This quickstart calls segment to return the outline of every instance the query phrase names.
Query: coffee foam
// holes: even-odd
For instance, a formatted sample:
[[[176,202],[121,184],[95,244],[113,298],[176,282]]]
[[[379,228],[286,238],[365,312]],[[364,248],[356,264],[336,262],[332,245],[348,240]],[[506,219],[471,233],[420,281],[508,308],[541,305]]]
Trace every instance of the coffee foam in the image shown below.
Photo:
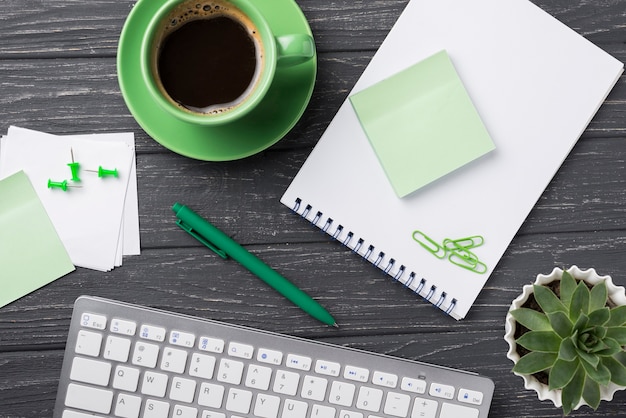
[[[175,31],[185,24],[194,20],[207,19],[222,16],[228,17],[242,24],[255,44],[256,56],[256,66],[254,74],[248,87],[240,96],[231,102],[218,104],[202,108],[198,108],[191,106],[185,106],[171,99],[161,82],[160,77],[156,77],[159,88],[172,102],[182,109],[202,114],[215,115],[227,112],[237,107],[250,95],[257,85],[264,65],[264,53],[260,34],[255,25],[247,15],[229,3],[220,1],[202,1],[195,0],[184,2],[174,8],[164,19],[165,23],[156,37],[156,48],[152,59],[153,73],[158,76],[157,63],[160,49],[162,43],[168,35]]]

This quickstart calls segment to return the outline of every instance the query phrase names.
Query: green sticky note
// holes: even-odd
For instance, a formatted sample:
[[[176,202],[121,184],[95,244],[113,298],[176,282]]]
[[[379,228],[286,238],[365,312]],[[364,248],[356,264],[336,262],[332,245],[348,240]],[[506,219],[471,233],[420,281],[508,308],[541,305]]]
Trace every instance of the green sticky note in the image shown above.
[[[75,269],[54,227],[25,172],[21,171],[0,181],[0,231],[0,265],[2,269],[0,276],[0,308],[70,272]]]
[[[445,49],[351,96],[350,100],[360,122],[394,190],[399,197],[403,197],[457,169],[494,149],[494,144],[453,65]]]

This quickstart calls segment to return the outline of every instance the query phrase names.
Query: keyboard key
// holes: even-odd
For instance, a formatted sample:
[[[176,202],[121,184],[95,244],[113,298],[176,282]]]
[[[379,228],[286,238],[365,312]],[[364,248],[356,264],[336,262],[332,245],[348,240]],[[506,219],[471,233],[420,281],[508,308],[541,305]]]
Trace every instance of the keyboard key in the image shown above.
[[[335,412],[336,412],[335,408],[326,406],[317,405],[313,405],[311,415],[311,417],[318,418],[335,418]]]
[[[247,359],[251,359],[253,355],[253,346],[246,344],[244,344],[233,342],[229,344],[228,355],[239,358]]]
[[[250,410],[252,399],[252,392],[235,388],[231,388],[228,393],[226,405],[226,409],[233,412],[237,413],[248,414]]]
[[[222,339],[213,338],[209,337],[201,337],[199,341],[198,348],[203,351],[208,351],[213,353],[217,353],[219,354],[223,352],[225,343]]]
[[[131,345],[131,340],[126,338],[122,338],[113,336],[109,336],[107,340],[103,355],[104,358],[120,362],[127,362]]]
[[[344,372],[343,376],[345,379],[352,380],[364,383],[368,381],[369,377],[369,369],[361,368],[353,366],[346,366]]]
[[[222,413],[213,411],[203,410],[202,413],[201,418],[226,418],[226,415]]]
[[[111,369],[111,363],[79,357],[75,357],[73,360],[70,376],[71,380],[102,386],[107,386],[109,382]]]
[[[140,372],[139,369],[118,365],[115,370],[112,384],[113,388],[123,390],[130,392],[134,392],[137,390]]]
[[[299,384],[300,375],[296,373],[282,370],[277,372],[275,381],[273,387],[273,392],[293,396],[297,393],[298,384]]]
[[[111,322],[110,329],[111,332],[128,336],[134,336],[135,334],[137,325],[136,322],[114,318],[113,318]]]
[[[136,343],[132,359],[132,363],[136,365],[152,368],[156,367],[159,350],[159,346],[158,345],[142,342],[141,341]]]
[[[249,365],[246,377],[245,386],[261,390],[268,390],[272,374],[272,369],[268,367],[259,366],[255,365]]]
[[[107,318],[103,315],[99,315],[91,313],[83,313],[81,317],[81,325],[84,327],[92,328],[100,330],[106,329]]]
[[[220,363],[220,367],[218,372],[217,379],[218,381],[228,383],[235,385],[239,385],[241,382],[243,373],[244,365],[242,362],[232,360],[225,358],[223,358]]]
[[[479,410],[477,409],[454,404],[444,403],[440,413],[439,418],[455,418],[459,417],[468,418],[479,418]]]
[[[198,411],[196,408],[185,406],[179,405],[175,405],[173,409],[172,416],[178,418],[197,418],[197,415]]]
[[[201,384],[198,396],[198,405],[205,406],[213,408],[220,408],[222,405],[225,390],[224,386],[204,382]]]
[[[304,402],[291,399],[286,399],[282,411],[281,418],[301,418],[307,416],[308,404]],[[317,417],[317,415],[313,415],[313,417]],[[332,417],[334,418],[334,411]]]
[[[453,386],[436,383],[431,383],[429,391],[429,395],[435,397],[447,399],[453,399],[454,397],[455,388]]]
[[[411,398],[409,395],[398,393],[393,392],[389,392],[387,395],[384,408],[384,413],[391,416],[396,417],[405,417],[407,414],[410,406]]]
[[[481,392],[469,390],[461,388],[458,395],[457,399],[458,401],[475,405],[481,405],[483,400],[483,395]]]
[[[113,391],[70,383],[67,388],[65,403],[66,406],[97,413],[109,414],[111,410],[113,397]]]
[[[356,386],[352,384],[337,381],[333,381],[330,392],[328,401],[329,403],[344,406],[351,406],[353,401],[355,392],[356,390]]]
[[[279,351],[266,349],[264,348],[260,348],[257,353],[257,361],[271,364],[276,365],[280,365],[282,362],[283,353]]]
[[[437,418],[436,411],[437,413],[438,402],[433,400],[418,397],[415,399],[411,417],[430,418]]]
[[[353,411],[341,410],[339,416],[342,418],[362,418],[364,417],[362,413],[357,412]]]
[[[189,368],[189,373],[191,376],[203,378],[208,380],[212,378],[216,361],[215,357],[203,354],[195,353],[192,356]]]
[[[339,376],[341,367],[339,363],[322,360],[317,360],[315,367],[315,372],[321,374],[335,377]]]
[[[382,386],[390,388],[396,388],[398,380],[398,376],[394,374],[386,373],[378,371],[374,371],[372,379],[372,383],[375,385]]]
[[[103,417],[99,415],[87,414],[75,411],[69,410],[64,410],[62,417],[63,418],[103,418]]]
[[[169,342],[170,344],[190,348],[194,347],[195,342],[195,335],[191,333],[183,332],[174,330],[170,332]]]
[[[102,339],[102,334],[95,332],[80,330],[77,335],[77,339],[75,349],[76,353],[94,357],[99,356]]]
[[[309,371],[311,368],[311,364],[312,362],[311,358],[304,356],[292,354],[287,355],[286,365],[287,367],[303,371]]]
[[[160,366],[161,370],[174,372],[175,373],[182,373],[185,371],[187,356],[187,352],[183,350],[167,347],[163,350],[163,354]]]
[[[274,418],[278,416],[279,409],[280,403],[281,398],[275,396],[259,393],[257,396],[254,409],[254,415],[258,417],[265,418]]]
[[[301,393],[301,397],[305,399],[309,399],[319,401],[323,401],[325,397],[328,381],[323,378],[312,376],[306,376],[304,379],[302,388]]]
[[[384,393],[382,390],[363,386],[359,389],[359,393],[357,398],[356,407],[360,409],[372,412],[378,412],[381,406]]]
[[[401,383],[401,389],[407,391],[415,393],[421,394],[425,393],[426,387],[426,381],[422,379],[418,379],[403,377]]]
[[[170,390],[169,398],[173,400],[182,402],[191,403],[195,396],[196,381],[194,380],[178,377],[174,377],[172,380],[172,384]]]
[[[165,396],[168,380],[169,380],[168,375],[148,371],[144,373],[143,381],[142,379],[141,393],[152,396],[163,397]]]
[[[168,418],[169,413],[170,405],[169,403],[152,399],[147,399],[145,403],[144,414],[143,412],[142,418]]]
[[[115,408],[115,416],[123,418],[134,418],[138,417],[141,405],[141,398],[139,397],[124,393],[120,393],[117,398]]]
[[[163,342],[165,339],[166,330],[162,327],[151,325],[142,325],[141,330],[140,337],[149,340],[159,342]]]

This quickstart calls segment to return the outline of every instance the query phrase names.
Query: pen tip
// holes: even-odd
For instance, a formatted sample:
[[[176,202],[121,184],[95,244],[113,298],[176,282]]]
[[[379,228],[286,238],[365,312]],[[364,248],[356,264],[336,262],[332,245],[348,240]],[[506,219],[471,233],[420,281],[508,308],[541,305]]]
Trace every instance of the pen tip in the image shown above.
[[[338,328],[339,328],[339,326],[336,322],[332,324],[333,327]]]

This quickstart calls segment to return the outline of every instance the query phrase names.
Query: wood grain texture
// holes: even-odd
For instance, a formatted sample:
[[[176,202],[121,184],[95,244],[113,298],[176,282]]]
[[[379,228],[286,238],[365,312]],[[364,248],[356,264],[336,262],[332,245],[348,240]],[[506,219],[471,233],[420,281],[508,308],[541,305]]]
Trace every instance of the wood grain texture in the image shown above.
[[[562,414],[549,403],[538,401],[534,393],[524,390],[522,380],[511,373],[512,362],[505,358],[504,315],[523,285],[531,282],[538,273],[548,273],[556,266],[596,267],[600,274],[610,274],[617,284],[626,285],[626,79],[621,78],[522,226],[465,320],[455,322],[307,223],[278,201],[408,1],[404,0],[297,0],[314,32],[318,51],[318,72],[314,95],[302,119],[284,139],[268,150],[245,160],[223,163],[202,162],[181,157],[160,146],[143,132],[127,109],[118,87],[115,61],[119,33],[134,2],[130,0],[2,0],[0,8],[0,131],[14,125],[58,134],[132,131],[136,135],[142,255],[124,258],[124,265],[108,273],[80,269],[0,310],[0,417],[51,417],[73,301],[81,294],[92,294],[258,328],[481,373],[495,380],[496,390],[490,417],[558,417]],[[175,226],[170,206],[177,200],[210,217],[214,223],[322,302],[342,325],[339,331],[321,326],[233,262],[223,262]],[[536,0],[536,4],[620,60],[626,62],[626,0]],[[602,402],[597,412],[584,407],[572,416],[624,416],[625,390],[611,402]]]

